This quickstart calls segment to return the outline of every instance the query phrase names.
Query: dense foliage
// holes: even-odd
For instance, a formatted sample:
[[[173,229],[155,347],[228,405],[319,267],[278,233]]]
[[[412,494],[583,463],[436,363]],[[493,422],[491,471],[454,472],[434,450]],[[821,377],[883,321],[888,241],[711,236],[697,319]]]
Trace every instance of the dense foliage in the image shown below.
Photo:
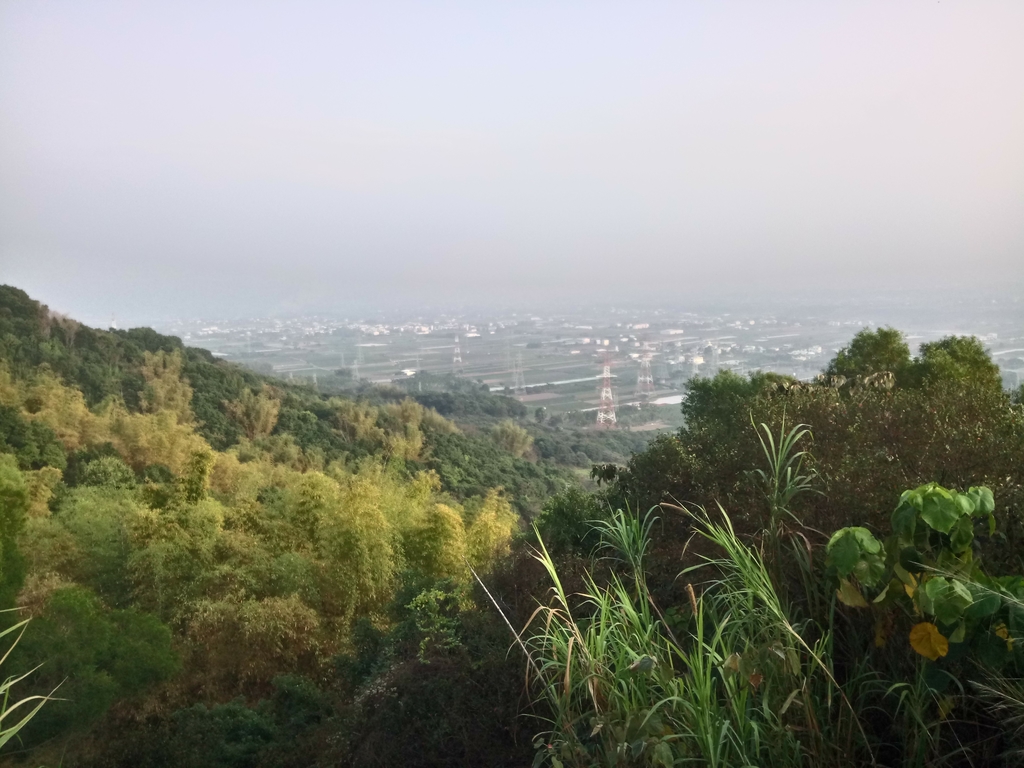
[[[507,556],[522,514],[538,511],[547,497],[573,483],[572,474],[530,454],[531,437],[512,420],[491,431],[462,428],[395,389],[367,390],[355,398],[329,395],[257,376],[146,329],[98,332],[52,313],[14,288],[0,287],[0,598],[11,626],[30,616],[24,635],[5,663],[5,674],[22,675],[27,694],[61,690],[19,733],[20,744],[38,759],[71,764],[272,764],[291,760],[296,729],[330,722],[333,761],[376,760],[366,738],[397,748],[388,737],[373,735],[379,710],[398,705],[407,727],[435,739],[439,755],[464,728],[440,728],[444,707],[462,707],[467,721],[493,710],[464,688],[472,682],[489,693],[509,670],[502,628],[462,629],[488,615],[476,612],[470,571],[488,575]],[[513,733],[502,725],[485,741],[461,738],[466,754],[515,754]],[[517,693],[508,694],[503,723],[514,722]],[[420,698],[425,709],[416,717],[404,702]]]
[[[597,466],[592,475],[607,486],[589,502],[561,497],[538,522],[541,538],[554,546],[537,554],[554,588],[527,646],[534,679],[552,713],[551,729],[537,743],[539,761],[554,765],[1016,765],[1022,745],[1024,639],[1021,541],[1024,512],[1024,410],[1016,396],[1002,391],[995,367],[976,339],[950,337],[924,346],[915,360],[897,331],[862,332],[811,385],[764,373],[693,380],[683,408],[688,424],[676,434],[659,437],[624,466]],[[555,560],[555,552],[591,551],[603,547],[576,590],[561,585],[572,560]],[[648,516],[620,512],[588,526],[577,512],[585,506],[654,511]]]
[[[1000,388],[997,371],[977,339],[952,337],[922,346],[916,358],[894,329],[859,333],[813,384],[764,373],[692,380],[682,409],[686,426],[647,445],[635,433],[573,430],[470,382],[420,381],[415,388],[361,386],[322,393],[239,369],[149,330],[97,331],[55,315],[14,288],[0,287],[0,608],[9,628],[31,619],[3,667],[26,696],[60,690],[5,748],[12,761],[87,767],[191,765],[217,767],[606,765],[1010,765],[1021,740],[998,717],[1023,716],[1024,590],[1024,404]],[[568,468],[591,466],[597,490],[582,487]]]
[[[986,355],[984,364],[936,368],[906,387],[869,362],[852,377],[824,375],[817,383],[803,384],[771,374],[756,373],[744,378],[724,371],[713,378],[692,380],[683,408],[688,424],[676,434],[660,436],[622,468],[609,467],[602,476],[611,483],[608,495],[611,505],[646,509],[663,501],[692,502],[710,506],[718,502],[733,513],[739,525],[757,530],[764,495],[751,471],[764,459],[754,423],[768,423],[775,433],[784,424],[808,423],[814,435],[808,462],[819,478],[818,493],[801,496],[797,510],[801,519],[821,531],[868,523],[876,531],[883,527],[892,502],[904,489],[933,481],[947,487],[966,488],[976,484],[991,487],[1005,511],[1005,543],[992,555],[1019,571],[1024,515],[1024,487],[1021,476],[1021,458],[1024,454],[1024,421],[1021,410],[991,375],[991,364]],[[955,340],[960,347],[981,348],[975,340]]]

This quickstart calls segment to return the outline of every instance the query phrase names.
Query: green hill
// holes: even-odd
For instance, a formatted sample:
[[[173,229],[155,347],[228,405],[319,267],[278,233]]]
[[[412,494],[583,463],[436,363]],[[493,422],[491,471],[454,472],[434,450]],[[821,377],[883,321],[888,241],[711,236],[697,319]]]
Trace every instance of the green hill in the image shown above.
[[[61,701],[50,702],[21,734],[29,746],[75,745],[70,755],[85,755],[142,706],[167,717],[193,706],[226,706],[240,695],[254,702],[276,693],[289,674],[302,685],[317,685],[346,659],[357,658],[365,633],[404,631],[412,643],[422,622],[456,598],[469,601],[470,566],[486,573],[507,553],[523,513],[536,512],[548,496],[576,482],[568,470],[509,451],[486,431],[474,436],[394,388],[367,388],[354,397],[332,396],[257,375],[148,329],[97,331],[55,314],[14,287],[0,286],[0,602],[33,618],[4,671],[32,672],[22,685],[43,694],[60,685]],[[406,607],[420,594],[442,596],[416,610]]]

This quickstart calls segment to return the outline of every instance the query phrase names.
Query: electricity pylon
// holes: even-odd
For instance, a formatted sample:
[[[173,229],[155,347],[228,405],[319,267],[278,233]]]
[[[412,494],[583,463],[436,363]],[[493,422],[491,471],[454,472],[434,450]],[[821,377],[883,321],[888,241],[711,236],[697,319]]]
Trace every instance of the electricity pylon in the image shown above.
[[[513,391],[516,396],[522,396],[526,394],[525,378],[523,369],[522,354],[518,352],[513,365]]]
[[[455,338],[455,344],[453,354],[453,365],[452,372],[456,375],[463,371],[463,362],[462,360],[458,335]]]
[[[616,426],[616,416],[614,398],[611,381],[611,366],[610,359],[605,354],[600,392],[600,403],[597,416],[597,426],[609,428]]]
[[[646,342],[642,350],[635,394],[637,398],[647,401],[653,393],[654,387],[651,365],[652,354],[647,348]]]

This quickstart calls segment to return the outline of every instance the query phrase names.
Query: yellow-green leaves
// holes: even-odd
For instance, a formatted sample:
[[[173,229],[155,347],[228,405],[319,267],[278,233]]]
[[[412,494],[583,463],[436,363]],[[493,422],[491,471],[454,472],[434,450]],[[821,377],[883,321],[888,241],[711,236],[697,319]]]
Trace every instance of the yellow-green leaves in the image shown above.
[[[147,384],[139,396],[146,413],[155,413],[162,410],[172,411],[177,415],[179,423],[190,424],[194,421],[191,405],[193,391],[187,380],[183,376],[183,366],[184,362],[180,349],[169,353],[161,349],[156,353],[145,352],[141,373]]]
[[[942,635],[934,623],[927,622],[921,622],[911,629],[909,637],[912,648],[920,655],[933,661],[948,654],[949,648],[949,643],[946,637]]]
[[[837,591],[837,596],[840,601],[847,606],[861,608],[869,606],[859,589],[846,579],[841,579],[839,588]]]
[[[518,517],[505,497],[496,491],[490,491],[467,531],[467,555],[471,564],[474,568],[486,570],[501,556],[508,552],[512,536],[518,525]]]
[[[410,566],[435,579],[468,577],[468,571],[465,566],[466,546],[466,533],[461,515],[454,509],[448,505],[437,503],[426,510],[419,524],[414,527],[406,537],[406,554]]]
[[[527,431],[510,419],[505,419],[494,427],[491,432],[491,438],[499,447],[517,457],[521,457],[532,448],[533,439]]]
[[[270,435],[277,422],[281,404],[271,388],[265,385],[260,393],[255,393],[250,389],[245,389],[237,400],[223,403],[228,414],[238,425],[250,440]]]

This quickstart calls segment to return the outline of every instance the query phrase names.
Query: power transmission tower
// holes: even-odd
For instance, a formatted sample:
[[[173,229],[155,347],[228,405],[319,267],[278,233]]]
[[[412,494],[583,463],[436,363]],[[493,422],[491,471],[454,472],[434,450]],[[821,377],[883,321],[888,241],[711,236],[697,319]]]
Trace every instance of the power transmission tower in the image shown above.
[[[646,401],[650,398],[654,390],[654,386],[651,365],[652,354],[648,349],[645,342],[641,355],[640,366],[635,393],[636,397]]]
[[[604,359],[600,393],[600,403],[597,416],[597,426],[609,428],[616,426],[616,416],[614,398],[612,390],[611,375],[611,365],[610,360],[606,354]]]
[[[453,354],[453,365],[452,372],[456,375],[463,371],[463,363],[460,350],[459,337],[455,336],[455,344]]]
[[[513,391],[516,396],[521,396],[526,394],[526,390],[525,379],[522,360],[522,355],[520,352],[516,357],[513,366]]]
[[[357,345],[356,354],[356,360],[353,366],[353,380],[358,381],[360,377],[359,370],[360,366],[364,361],[363,348]]]

